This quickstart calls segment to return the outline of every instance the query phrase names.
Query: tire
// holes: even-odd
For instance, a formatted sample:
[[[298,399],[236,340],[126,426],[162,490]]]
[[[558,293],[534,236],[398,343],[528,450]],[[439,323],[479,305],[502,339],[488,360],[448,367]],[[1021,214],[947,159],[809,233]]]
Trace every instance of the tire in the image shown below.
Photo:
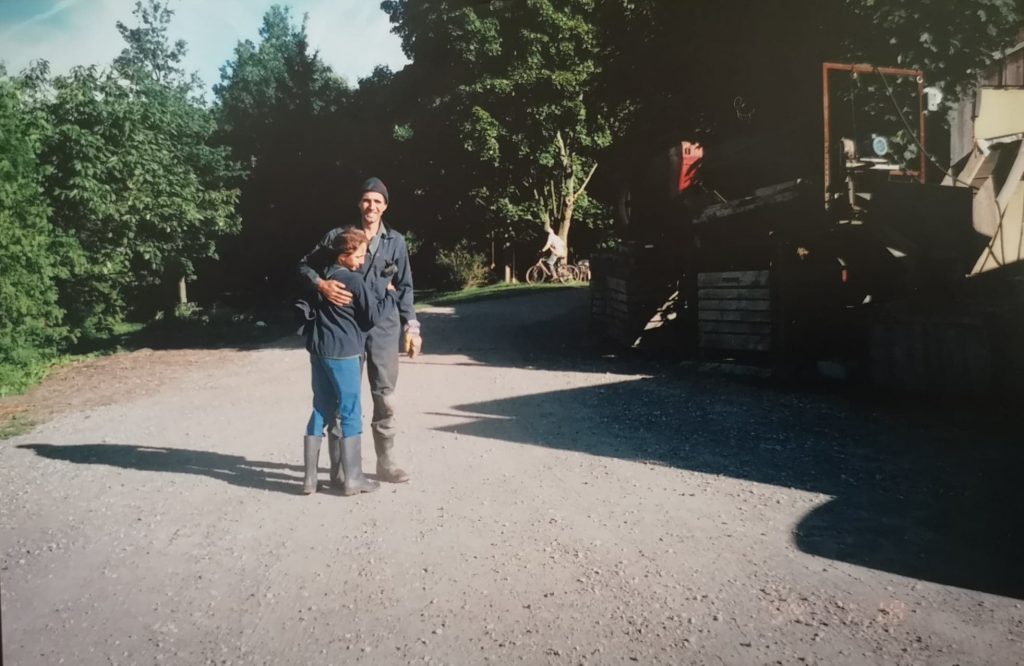
[[[575,282],[580,280],[580,275],[579,268],[574,265],[565,265],[565,280]]]
[[[542,283],[547,279],[547,275],[541,266],[537,265],[533,265],[526,271],[525,279],[528,284]]]

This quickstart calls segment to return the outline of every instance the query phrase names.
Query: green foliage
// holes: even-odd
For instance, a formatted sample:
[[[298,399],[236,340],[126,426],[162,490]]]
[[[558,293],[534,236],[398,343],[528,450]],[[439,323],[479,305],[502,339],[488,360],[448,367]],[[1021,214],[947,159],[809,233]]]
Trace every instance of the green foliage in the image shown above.
[[[167,44],[167,25],[172,13],[156,0],[136,5],[137,27],[117,26],[128,44],[109,71],[87,66],[52,80],[52,89],[37,88],[35,98],[53,128],[42,143],[40,159],[50,167],[43,183],[53,211],[51,219],[68,273],[60,282],[61,301],[74,328],[91,334],[110,329],[124,314],[126,305],[146,287],[194,277],[198,260],[216,257],[216,241],[238,230],[239,221],[234,209],[238,192],[227,185],[241,173],[223,150],[207,145],[215,122],[194,96],[196,82],[176,66],[186,50],[183,42]]]
[[[415,256],[421,247],[422,243],[418,235],[414,232],[407,232],[403,234],[403,236],[406,243],[408,255],[411,257]]]
[[[248,40],[237,43],[233,59],[221,69],[221,81],[214,87],[219,140],[238,161],[249,166],[249,176],[241,186],[240,212],[244,221],[240,236],[223,249],[230,269],[218,279],[219,285],[244,289],[256,284],[262,289],[287,286],[295,262],[334,224],[340,210],[354,215],[357,194],[338,184],[353,180],[340,160],[354,153],[343,144],[349,130],[337,115],[348,103],[351,91],[309,47],[305,19],[296,26],[288,9],[275,4],[264,15],[258,44]]]
[[[439,249],[436,254],[435,262],[438,273],[439,286],[444,289],[465,289],[482,285],[486,282],[488,274],[486,259],[484,255],[473,251],[469,243],[463,239],[453,247]]]
[[[137,28],[117,25],[127,45],[110,70],[78,67],[68,75],[35,85],[34,97],[38,112],[46,115],[51,129],[42,142],[40,158],[49,168],[43,183],[52,209],[51,220],[67,273],[60,282],[60,300],[74,329],[92,333],[109,330],[124,316],[126,306],[146,288],[195,277],[197,261],[216,256],[216,241],[238,231],[239,219],[233,208],[239,194],[226,184],[240,173],[222,150],[210,147],[208,140],[214,128],[213,118],[195,96],[196,78],[188,78],[177,66],[185,50],[184,42],[167,43],[167,28],[172,12],[157,0],[136,4]]]
[[[174,309],[173,314],[176,319],[185,320],[194,318],[200,311],[198,304],[192,302],[178,303]]]
[[[237,230],[236,192],[226,184],[241,173],[223,150],[208,145],[215,121],[197,92],[199,82],[180,68],[186,44],[169,41],[167,32],[172,13],[161,0],[136,3],[137,26],[116,25],[127,45],[109,69],[79,66],[63,77],[50,78],[45,64],[35,66],[13,80],[0,73],[0,259],[3,272],[0,287],[0,393],[21,389],[42,376],[51,361],[74,339],[113,332],[129,307],[155,286],[195,277],[197,262],[216,257],[216,241]]]
[[[400,143],[412,139],[413,135],[413,129],[407,124],[396,124],[393,129],[393,138]]]
[[[41,169],[34,154],[44,128],[23,107],[21,96],[14,83],[0,69],[0,396],[20,391],[40,377],[68,339],[68,330],[62,323],[63,313],[57,302],[55,282],[64,270],[47,221],[48,210],[40,188]]]
[[[478,241],[488,237],[503,242],[539,235],[546,204],[538,201],[537,193],[555,188],[560,205],[555,223],[564,239],[576,215],[588,226],[595,223],[585,189],[586,177],[595,165],[595,153],[612,141],[609,123],[601,108],[590,103],[600,65],[597,33],[590,17],[596,6],[595,0],[535,0],[507,3],[417,2],[390,0],[380,6],[388,12],[412,64],[406,68],[417,79],[415,114],[405,120],[413,129],[406,160],[415,161],[428,154],[434,165],[429,174],[420,174],[419,194],[427,210],[445,210],[448,242],[467,237]],[[452,181],[461,185],[453,194]]]
[[[842,43],[844,56],[852,60],[920,69],[924,71],[929,82],[941,88],[948,99],[953,101],[963,90],[965,85],[973,82],[980,70],[991,61],[998,50],[1012,43],[1024,17],[1020,13],[1020,5],[1013,0],[958,0],[954,3],[925,0],[847,0],[842,3],[847,21]]]

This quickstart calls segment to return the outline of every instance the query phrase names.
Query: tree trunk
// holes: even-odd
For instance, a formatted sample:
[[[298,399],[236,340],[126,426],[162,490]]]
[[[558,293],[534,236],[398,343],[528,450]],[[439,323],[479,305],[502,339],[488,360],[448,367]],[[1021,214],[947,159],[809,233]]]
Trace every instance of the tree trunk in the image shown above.
[[[568,263],[568,251],[569,247],[568,238],[574,210],[574,201],[575,197],[566,200],[564,209],[558,232],[558,236],[566,243],[566,263]]]
[[[552,222],[557,218],[559,226],[556,234],[565,243],[568,256],[568,239],[574,212],[575,201],[583,195],[597,167],[597,162],[593,164],[579,186],[576,185],[578,173],[576,164],[562,137],[560,132],[556,132],[555,143],[558,148],[562,166],[560,174],[551,180],[549,189],[545,188],[540,192],[535,191],[540,217],[546,228],[554,230]],[[550,202],[545,201],[550,194]]]
[[[178,286],[178,302],[183,305],[188,302],[187,293],[187,286],[186,279],[183,277],[179,279]]]

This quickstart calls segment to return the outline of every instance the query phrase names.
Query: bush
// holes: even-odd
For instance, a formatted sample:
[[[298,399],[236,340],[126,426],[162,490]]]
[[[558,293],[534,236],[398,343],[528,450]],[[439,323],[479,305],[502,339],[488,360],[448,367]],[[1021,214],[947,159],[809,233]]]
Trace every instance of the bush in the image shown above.
[[[412,231],[406,231],[402,233],[406,243],[407,251],[410,258],[414,257],[422,245],[420,238]]]
[[[458,290],[483,285],[486,281],[488,273],[486,258],[483,254],[473,252],[466,240],[462,240],[451,249],[439,249],[436,255],[435,263],[440,287],[444,289]]]
[[[184,320],[197,319],[202,313],[201,309],[196,302],[186,302],[177,304],[174,309],[174,319]]]
[[[35,142],[39,139],[37,129],[22,111],[19,94],[0,69],[0,395],[21,391],[40,378],[68,340],[68,333],[63,324],[63,313],[57,304],[56,276],[63,268],[57,254],[40,185],[40,168],[35,155]]]

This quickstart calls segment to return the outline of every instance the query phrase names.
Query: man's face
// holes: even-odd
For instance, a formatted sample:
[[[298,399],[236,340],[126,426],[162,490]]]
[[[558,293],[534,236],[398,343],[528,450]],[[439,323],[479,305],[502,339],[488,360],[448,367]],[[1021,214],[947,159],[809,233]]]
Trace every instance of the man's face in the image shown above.
[[[339,255],[338,262],[341,266],[353,271],[357,270],[364,264],[367,251],[367,244],[363,243],[351,254],[343,255]]]
[[[358,205],[360,210],[364,227],[373,225],[379,223],[383,214],[388,207],[382,195],[376,192],[364,192]]]

